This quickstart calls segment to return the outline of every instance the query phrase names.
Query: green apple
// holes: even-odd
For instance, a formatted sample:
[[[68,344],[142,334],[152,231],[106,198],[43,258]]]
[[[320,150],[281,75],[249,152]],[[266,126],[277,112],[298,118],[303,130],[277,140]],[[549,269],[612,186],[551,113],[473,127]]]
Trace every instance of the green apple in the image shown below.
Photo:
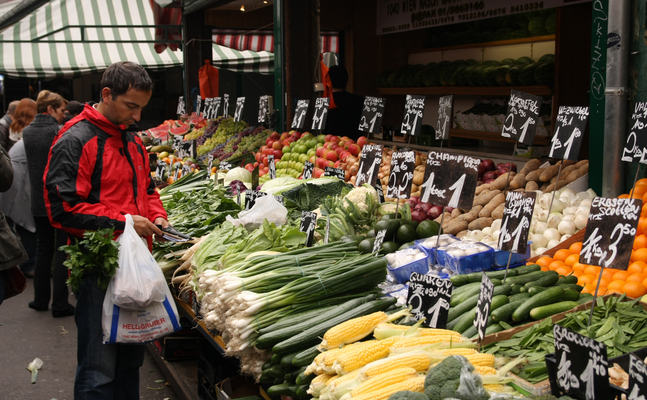
[[[317,136],[317,141],[322,144],[325,143],[325,135],[323,134],[321,134]]]
[[[307,154],[308,158],[312,156],[316,155],[316,150],[313,148],[312,148],[308,150]]]

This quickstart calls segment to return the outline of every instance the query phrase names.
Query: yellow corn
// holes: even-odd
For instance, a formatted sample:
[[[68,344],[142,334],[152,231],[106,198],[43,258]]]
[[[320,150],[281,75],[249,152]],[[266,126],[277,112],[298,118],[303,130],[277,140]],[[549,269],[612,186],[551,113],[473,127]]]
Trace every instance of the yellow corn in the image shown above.
[[[328,384],[327,385],[332,391],[336,387],[342,383],[356,379],[359,374],[360,370],[361,369],[356,370],[338,377]]]
[[[450,355],[460,355],[464,356],[476,354],[478,353],[477,350],[470,348],[453,348],[451,349],[443,350],[442,353],[449,356]]]
[[[414,368],[406,367],[392,370],[373,377],[363,382],[351,391],[351,396],[353,397],[370,392],[383,387],[398,383],[410,378],[416,377],[418,373]]]
[[[486,366],[493,367],[494,365],[495,356],[493,354],[489,354],[477,353],[478,354],[467,355],[465,356],[470,363],[474,366]]]
[[[487,366],[476,366],[473,368],[475,368],[474,372],[480,375],[495,375],[497,374],[497,370],[495,368]]]
[[[500,384],[485,384],[487,385],[483,385],[484,389],[488,391],[488,392],[503,393],[508,392],[508,387],[504,385]]]
[[[439,335],[437,336],[429,336],[407,337],[401,337],[391,348],[400,348],[413,347],[433,344],[445,342],[449,342],[451,336]]]
[[[431,336],[442,335],[453,338],[453,342],[459,343],[463,341],[463,338],[461,334],[457,332],[445,329],[425,328],[418,328],[413,336]],[[400,331],[403,333],[409,329],[411,329],[411,326],[393,324],[389,323],[382,323],[376,326],[375,330],[393,330]]]
[[[347,351],[342,352],[334,363],[332,368],[337,374],[342,375],[348,373],[373,361],[386,357],[389,353],[390,346],[391,346],[398,341],[398,337],[394,337],[378,341],[369,341],[367,345],[350,347]]]
[[[361,375],[361,379],[364,380],[399,368],[408,367],[412,368],[419,372],[427,371],[430,362],[428,356],[421,352],[413,352],[398,356],[386,358],[366,367],[362,369]]]
[[[390,395],[396,392],[405,390],[419,392],[424,392],[424,383],[425,379],[424,375],[419,377],[410,378],[403,381],[380,388],[376,388],[376,390],[372,391],[352,397],[352,400],[387,400]]]
[[[337,375],[327,374],[322,374],[324,375],[319,375],[314,378],[310,383],[309,389],[307,391],[308,394],[311,394],[316,397],[326,385],[329,380]]]
[[[372,333],[376,326],[382,322],[388,319],[388,315],[381,311],[346,321],[331,328],[324,334],[323,340],[319,348],[322,349],[331,349],[336,348],[342,345],[356,342]]]

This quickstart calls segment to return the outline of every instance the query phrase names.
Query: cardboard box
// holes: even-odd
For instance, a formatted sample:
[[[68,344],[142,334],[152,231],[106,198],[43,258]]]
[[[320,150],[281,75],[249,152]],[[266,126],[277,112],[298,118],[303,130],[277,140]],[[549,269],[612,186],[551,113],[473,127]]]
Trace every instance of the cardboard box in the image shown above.
[[[216,397],[218,400],[243,399],[248,400],[263,399],[260,393],[259,386],[254,383],[251,379],[239,375],[232,378],[228,378],[220,382],[216,386]]]

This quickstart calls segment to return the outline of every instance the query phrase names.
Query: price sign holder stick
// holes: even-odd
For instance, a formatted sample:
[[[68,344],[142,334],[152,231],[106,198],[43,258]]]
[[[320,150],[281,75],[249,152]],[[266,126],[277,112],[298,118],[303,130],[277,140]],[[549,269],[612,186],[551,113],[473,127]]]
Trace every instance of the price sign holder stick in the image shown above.
[[[435,246],[436,251],[433,253],[432,262],[432,268],[435,267],[436,257],[439,245],[440,237],[442,230],[442,226],[444,221],[445,211],[446,206],[443,206],[441,217],[440,227],[439,231],[437,235],[437,239],[436,248]]]
[[[596,287],[595,292],[594,291],[592,302],[591,309],[589,317],[588,326],[590,327],[592,320],[593,313],[600,284],[603,273],[606,266],[606,260],[602,260],[601,264],[601,268]]]
[[[629,194],[629,199],[631,199],[634,191],[635,190],[636,182],[637,182],[640,170],[642,164],[640,163],[639,162],[635,177],[633,186]]]
[[[395,217],[396,221],[398,219],[399,207],[400,200],[399,196],[399,192],[398,195],[398,197],[396,205],[396,210]]]
[[[558,170],[557,179],[555,185],[555,190],[553,190],[553,193],[549,207],[547,216],[545,222],[547,222],[551,212],[552,206],[557,190],[557,183],[559,182],[559,178],[560,176],[563,163],[564,162],[560,163]]]
[[[506,194],[508,186],[510,179],[510,172],[512,171],[508,171],[507,175],[506,182],[504,189],[502,193]],[[515,142],[511,160],[511,164],[515,163],[514,162],[514,158],[517,150],[517,142]]]
[[[509,268],[511,261],[512,252],[509,252],[509,257],[507,263],[505,272],[503,282],[505,285],[505,281],[506,281]]]

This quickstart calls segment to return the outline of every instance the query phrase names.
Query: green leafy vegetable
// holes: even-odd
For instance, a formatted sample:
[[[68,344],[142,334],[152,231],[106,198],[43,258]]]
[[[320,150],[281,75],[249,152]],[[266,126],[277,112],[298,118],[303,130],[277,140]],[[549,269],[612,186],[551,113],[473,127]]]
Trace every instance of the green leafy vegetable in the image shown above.
[[[102,289],[107,289],[110,279],[115,273],[118,266],[118,252],[119,244],[113,239],[114,235],[114,228],[109,228],[96,231],[85,231],[83,240],[74,239],[74,243],[69,245],[61,246],[59,250],[64,251],[68,256],[64,264],[70,271],[70,276],[66,283],[71,286],[73,292],[78,292],[86,273],[98,274],[97,285]]]
[[[321,205],[326,197],[330,196],[332,197],[340,195],[344,189],[351,186],[337,178],[330,180],[326,179],[325,184],[317,184],[313,181],[307,182],[286,191],[282,193],[288,207],[293,206],[302,211],[313,211]]]

